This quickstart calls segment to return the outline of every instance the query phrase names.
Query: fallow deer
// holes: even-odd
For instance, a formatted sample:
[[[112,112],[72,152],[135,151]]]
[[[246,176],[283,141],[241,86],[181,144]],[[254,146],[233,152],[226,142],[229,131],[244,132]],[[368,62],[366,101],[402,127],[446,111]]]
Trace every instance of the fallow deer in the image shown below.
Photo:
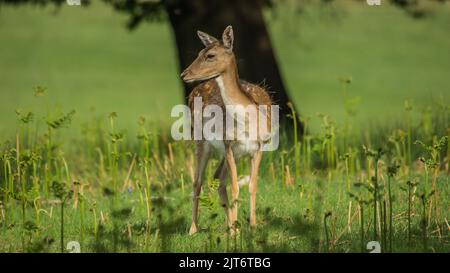
[[[256,106],[265,105],[269,109],[264,113],[258,112],[258,115],[266,115],[266,119],[270,125],[271,117],[270,109],[272,102],[267,92],[261,87],[239,79],[236,59],[233,50],[233,42],[234,38],[232,26],[228,26],[223,32],[221,41],[201,31],[196,32],[205,47],[198,55],[191,65],[182,72],[181,77],[185,82],[203,81],[195,87],[189,95],[188,103],[192,114],[194,110],[194,99],[200,97],[203,103],[203,107],[210,105],[219,105],[224,111],[223,117],[212,117],[225,119],[227,106]],[[258,171],[262,156],[261,146],[267,140],[259,130],[256,139],[236,139],[228,140],[224,137],[222,141],[196,140],[196,155],[197,163],[193,193],[192,222],[189,234],[195,234],[198,230],[198,209],[199,197],[203,181],[203,174],[213,149],[218,149],[222,151],[224,156],[213,177],[221,180],[218,189],[221,205],[224,207],[228,225],[233,233],[237,231],[235,223],[237,221],[239,186],[236,163],[239,158],[245,155],[251,155],[251,168],[249,181],[250,203],[250,226],[256,226],[256,198]],[[231,175],[231,204],[228,203],[228,197],[226,187],[227,174]],[[248,126],[259,126],[248,119],[244,119]],[[225,127],[224,132],[230,129]],[[271,134],[269,129],[267,133]]]

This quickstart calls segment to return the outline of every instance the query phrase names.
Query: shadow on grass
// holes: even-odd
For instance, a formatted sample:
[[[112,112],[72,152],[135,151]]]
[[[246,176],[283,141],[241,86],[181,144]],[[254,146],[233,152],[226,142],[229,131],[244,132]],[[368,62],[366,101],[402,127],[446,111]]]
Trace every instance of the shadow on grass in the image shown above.
[[[312,221],[305,215],[298,213],[292,216],[286,217],[281,217],[273,214],[272,210],[266,208],[265,217],[266,225],[261,228],[271,232],[273,231],[280,232],[286,237],[281,244],[269,244],[265,245],[264,251],[285,252],[320,252],[320,235],[321,227],[316,221]]]

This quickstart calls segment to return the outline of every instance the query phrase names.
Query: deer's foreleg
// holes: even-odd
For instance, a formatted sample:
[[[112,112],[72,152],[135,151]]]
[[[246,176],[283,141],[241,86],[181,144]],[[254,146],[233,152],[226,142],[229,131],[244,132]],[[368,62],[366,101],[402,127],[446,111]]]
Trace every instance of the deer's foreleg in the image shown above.
[[[232,227],[232,231],[236,231],[236,226],[238,206],[239,187],[238,182],[237,169],[235,160],[233,152],[231,146],[228,146],[226,150],[226,156],[225,154],[227,164],[227,168],[230,174],[231,180],[231,193],[232,197],[231,202],[231,206],[229,216],[229,223]]]
[[[203,174],[208,162],[210,155],[210,144],[206,141],[201,141],[197,143],[196,153],[197,159],[197,166],[195,175],[195,179],[193,187],[193,195],[192,218],[192,222],[189,234],[195,234],[198,230],[198,207],[199,197],[203,181]]]

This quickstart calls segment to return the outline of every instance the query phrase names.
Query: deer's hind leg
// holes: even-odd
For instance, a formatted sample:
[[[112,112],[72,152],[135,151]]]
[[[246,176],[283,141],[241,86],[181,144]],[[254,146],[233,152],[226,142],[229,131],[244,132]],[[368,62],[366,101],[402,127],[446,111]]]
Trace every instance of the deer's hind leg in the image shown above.
[[[191,227],[189,232],[190,236],[198,231],[198,209],[199,197],[201,189],[203,182],[203,177],[204,171],[207,165],[211,152],[211,148],[210,144],[206,141],[198,141],[196,144],[196,152],[197,164],[194,183],[193,188],[193,195],[192,218],[192,222]]]
[[[258,150],[252,157],[251,162],[251,170],[249,187],[250,199],[250,225],[255,227],[256,223],[256,196],[257,188],[258,176],[258,172],[260,164],[262,157],[262,151]]]

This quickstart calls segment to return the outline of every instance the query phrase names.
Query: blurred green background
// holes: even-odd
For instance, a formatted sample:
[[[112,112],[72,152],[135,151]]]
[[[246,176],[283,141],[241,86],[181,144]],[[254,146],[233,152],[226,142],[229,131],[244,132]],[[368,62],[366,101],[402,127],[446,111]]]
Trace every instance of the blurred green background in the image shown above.
[[[113,111],[118,113],[120,126],[131,129],[137,127],[138,116],[144,116],[157,122],[169,123],[171,106],[183,102],[183,94],[179,78],[173,39],[168,22],[146,23],[130,33],[125,27],[126,16],[113,11],[110,7],[95,1],[89,8],[65,6],[61,8],[3,7],[0,11],[0,132],[4,135],[13,134],[18,126],[15,109],[19,108],[30,111],[42,113],[56,105],[66,112],[72,109],[78,111],[74,123],[84,122],[94,115],[104,116]],[[266,17],[275,51],[288,89],[302,116],[315,117],[317,112],[328,114],[341,123],[345,115],[342,83],[338,80],[343,77],[352,77],[348,91],[349,97],[360,97],[356,124],[392,122],[402,113],[404,99],[411,99],[418,108],[434,99],[450,101],[450,5],[443,5],[430,16],[419,20],[407,15],[400,9],[387,5],[372,7],[362,4],[350,4],[343,2],[330,12],[312,6],[299,17],[286,6],[281,5],[273,10],[267,10]],[[44,98],[33,97],[34,86],[42,86],[48,89]],[[317,121],[311,129],[316,130],[320,128]]]

